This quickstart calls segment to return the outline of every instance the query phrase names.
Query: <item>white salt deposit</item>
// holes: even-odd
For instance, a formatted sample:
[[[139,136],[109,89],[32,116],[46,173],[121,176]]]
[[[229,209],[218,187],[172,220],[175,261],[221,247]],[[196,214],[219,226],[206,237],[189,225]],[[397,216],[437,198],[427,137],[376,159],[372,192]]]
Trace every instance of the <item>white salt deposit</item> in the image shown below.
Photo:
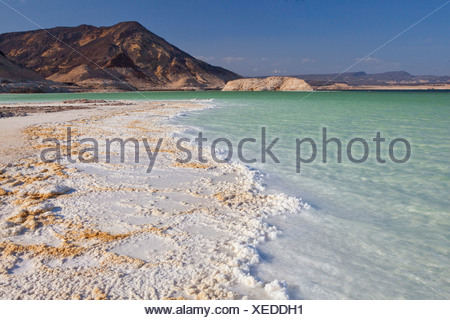
[[[82,138],[95,138],[99,143],[98,161],[69,163],[64,157],[60,165],[53,163],[45,164],[32,157],[15,162],[3,168],[1,187],[5,194],[0,207],[1,256],[0,261],[0,296],[9,299],[87,299],[92,298],[123,299],[144,299],[181,298],[196,299],[265,298],[281,299],[287,298],[285,284],[275,279],[265,283],[254,277],[251,270],[260,260],[257,245],[276,238],[279,231],[264,220],[269,216],[299,212],[307,206],[298,199],[281,194],[266,194],[256,173],[239,164],[216,164],[209,158],[206,164],[197,163],[179,164],[174,159],[183,156],[177,148],[173,133],[182,129],[169,125],[165,120],[174,115],[210,107],[207,102],[180,102],[154,103],[143,102],[124,107],[111,109],[98,116],[53,124],[40,124],[28,129],[27,133],[38,138],[31,140],[31,149],[42,150],[42,139],[49,137],[60,138],[66,146],[66,129],[70,126],[72,134],[72,156],[75,160],[82,151]],[[139,163],[134,163],[134,146],[125,148],[125,163],[120,163],[120,144],[111,144],[111,164],[105,161],[105,138],[148,140],[152,149],[156,148],[158,139],[164,138],[151,173],[147,173],[149,162],[144,146],[140,145]],[[85,153],[91,160],[94,154]],[[194,154],[193,146],[188,146]]]

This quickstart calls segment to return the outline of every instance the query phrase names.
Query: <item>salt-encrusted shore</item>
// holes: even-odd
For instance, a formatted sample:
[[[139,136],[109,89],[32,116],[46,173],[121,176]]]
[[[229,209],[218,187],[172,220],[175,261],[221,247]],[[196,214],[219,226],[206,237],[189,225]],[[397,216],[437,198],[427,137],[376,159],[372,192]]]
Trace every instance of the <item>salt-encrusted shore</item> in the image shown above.
[[[276,237],[278,230],[263,220],[270,215],[300,212],[305,206],[300,200],[281,194],[266,194],[254,172],[238,164],[218,164],[209,159],[207,164],[191,161],[183,165],[175,160],[186,156],[177,149],[174,134],[181,128],[168,124],[166,120],[175,115],[212,106],[207,102],[129,102],[86,105],[91,108],[44,114],[0,119],[2,131],[0,182],[0,299],[171,299],[175,298],[196,299],[287,298],[284,284],[276,279],[264,284],[250,274],[250,268],[260,260],[256,248],[258,244]],[[135,163],[135,148],[126,146],[125,163],[120,163],[120,144],[112,144],[110,164],[105,161],[105,142],[107,138],[136,139],[139,143],[139,163]],[[43,163],[38,156],[43,149],[56,146],[53,142],[43,143],[44,138],[54,138],[61,142],[62,159],[58,162]],[[142,139],[147,139],[153,152],[162,137],[162,143],[151,173],[147,173],[149,161]],[[94,138],[99,142],[98,157],[92,152],[83,152],[83,147],[92,147],[92,143],[80,144],[82,138]],[[76,160],[80,152],[90,161],[68,162],[67,151]],[[67,149],[67,131],[70,126],[72,149]]]

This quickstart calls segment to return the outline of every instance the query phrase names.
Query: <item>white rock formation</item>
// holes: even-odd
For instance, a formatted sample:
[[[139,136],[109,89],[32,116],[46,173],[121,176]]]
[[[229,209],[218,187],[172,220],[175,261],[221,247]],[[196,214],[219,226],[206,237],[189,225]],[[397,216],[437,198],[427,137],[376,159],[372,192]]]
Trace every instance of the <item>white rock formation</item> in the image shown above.
[[[301,79],[290,77],[270,77],[266,78],[257,78],[241,79],[230,81],[226,84],[222,91],[313,91],[310,85]]]

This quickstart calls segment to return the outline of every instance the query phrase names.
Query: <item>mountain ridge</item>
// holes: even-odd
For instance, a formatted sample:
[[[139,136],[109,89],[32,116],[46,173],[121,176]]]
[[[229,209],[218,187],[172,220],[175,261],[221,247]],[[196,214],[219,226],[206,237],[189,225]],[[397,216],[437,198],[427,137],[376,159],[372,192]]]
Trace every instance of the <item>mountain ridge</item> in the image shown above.
[[[171,89],[214,89],[221,88],[230,80],[239,79],[239,75],[220,67],[212,66],[203,61],[197,59],[148,30],[138,22],[132,21],[118,23],[109,27],[97,27],[89,25],[81,25],[77,27],[56,27],[48,29],[0,34],[0,49],[11,60],[18,64],[33,70],[49,80],[67,83],[74,83],[80,87],[102,88],[109,86],[120,88],[127,86],[134,90]]]
[[[450,76],[413,75],[405,71],[391,71],[379,73],[369,74],[363,71],[358,72],[350,72],[339,74],[306,74],[293,76],[304,80],[313,85],[318,85],[342,83],[355,86],[362,85],[390,85],[394,84],[399,85],[426,84],[450,84]]]

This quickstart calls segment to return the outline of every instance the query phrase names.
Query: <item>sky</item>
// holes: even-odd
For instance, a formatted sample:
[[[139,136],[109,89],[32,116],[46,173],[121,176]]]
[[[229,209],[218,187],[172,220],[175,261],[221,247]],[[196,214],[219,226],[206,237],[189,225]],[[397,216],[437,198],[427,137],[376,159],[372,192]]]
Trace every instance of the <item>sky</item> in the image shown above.
[[[358,63],[347,71],[362,71],[373,73],[404,70],[415,75],[450,75],[450,0],[356,0],[352,1],[290,0],[140,0],[0,0],[0,33],[30,30],[60,26],[77,26],[83,24],[99,26],[110,26],[122,21],[138,21],[148,29],[184,51],[213,65],[221,66],[245,76],[282,75],[293,75],[315,73],[339,73]],[[445,3],[449,3],[422,21],[417,22]],[[20,14],[7,7],[4,2],[16,9]],[[403,32],[400,36],[384,44]]]

